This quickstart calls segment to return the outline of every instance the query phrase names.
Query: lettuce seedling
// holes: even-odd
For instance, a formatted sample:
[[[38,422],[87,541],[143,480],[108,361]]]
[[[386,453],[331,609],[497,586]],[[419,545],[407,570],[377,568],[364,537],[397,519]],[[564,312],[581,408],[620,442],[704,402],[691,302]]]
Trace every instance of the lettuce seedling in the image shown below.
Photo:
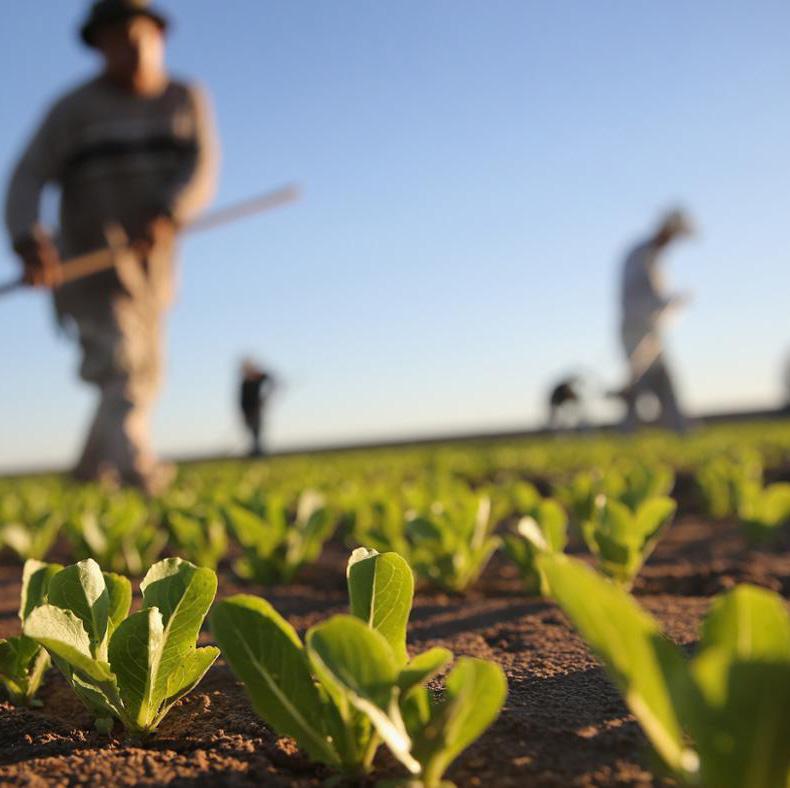
[[[48,512],[37,516],[31,521],[11,521],[0,527],[0,548],[7,547],[21,559],[26,560],[30,559],[43,560],[49,552],[58,536],[63,523],[62,518],[58,513]]]
[[[408,561],[410,560],[410,547],[406,534],[406,524],[409,518],[407,510],[397,494],[382,493],[373,497],[359,495],[351,507],[351,530],[355,543],[367,545],[381,552],[396,552]]]
[[[196,686],[220,653],[215,647],[196,648],[195,644],[203,621],[216,593],[217,581],[215,572],[172,557],[153,565],[140,584],[144,609],[129,616],[132,586],[126,578],[110,573],[103,573],[96,562],[89,559],[59,571],[50,580],[46,604],[35,608],[24,622],[24,634],[45,648],[81,700],[96,716],[98,730],[110,731],[113,717],[119,719],[127,730],[136,734],[146,734],[154,731],[173,705]]]
[[[503,539],[504,552],[517,565],[527,593],[546,596],[550,593],[546,578],[537,565],[536,558],[542,551],[563,552],[567,544],[567,516],[563,508],[555,501],[550,498],[538,502],[527,516],[522,517],[518,523],[515,534],[506,534]]]
[[[707,513],[715,519],[721,519],[737,513],[740,507],[742,492],[754,485],[762,486],[763,470],[761,457],[754,452],[742,451],[735,457],[723,455],[714,457],[703,464],[696,473],[695,480],[704,502]]]
[[[532,483],[517,479],[499,485],[494,491],[502,509],[502,519],[511,518],[519,518],[530,515],[541,500],[541,496],[537,488]]]
[[[492,722],[488,709],[495,705],[494,717],[503,701],[497,694],[504,678],[498,666],[488,666],[501,680],[474,682],[462,675],[449,686],[445,704],[432,704],[422,685],[453,658],[448,650],[433,648],[408,662],[406,647],[406,631],[413,595],[413,577],[407,563],[395,553],[379,553],[362,548],[353,552],[347,570],[351,615],[338,615],[309,629],[303,645],[295,631],[265,600],[244,594],[220,601],[212,613],[212,629],[234,673],[244,683],[258,714],[280,735],[290,735],[310,757],[352,777],[369,772],[381,741],[417,780],[432,788],[450,761]]]
[[[395,553],[378,554],[361,548],[352,554],[347,573],[352,616],[338,616],[308,631],[305,648],[293,628],[264,599],[241,594],[219,601],[211,616],[211,628],[232,670],[245,685],[256,711],[279,735],[291,736],[310,757],[348,775],[358,775],[369,771],[381,739],[366,715],[348,698],[333,675],[335,645],[345,653],[358,696],[380,705],[393,688],[395,678],[406,659],[406,630],[413,594],[413,575],[403,559]],[[391,733],[396,748],[398,735],[404,736],[402,724],[400,733]]]
[[[189,511],[171,510],[166,513],[165,518],[171,536],[178,547],[178,551],[187,559],[200,566],[215,569],[220,561],[224,558],[228,550],[228,539],[227,530],[221,515],[211,507],[197,506]]]
[[[626,505],[630,510],[635,512],[643,503],[653,498],[669,496],[675,484],[675,473],[669,466],[658,463],[645,464],[641,463],[629,463],[616,471],[622,477],[622,488],[618,496],[618,500]]]
[[[645,561],[653,550],[664,528],[672,521],[676,508],[676,502],[669,498],[651,498],[641,503],[634,513],[622,502],[598,496],[592,518],[582,524],[582,534],[589,549],[596,558],[601,570],[626,588],[630,588]]]
[[[335,525],[321,495],[313,490],[305,490],[298,499],[295,516],[290,518],[287,508],[283,502],[273,498],[266,502],[264,512],[260,513],[236,503],[227,504],[223,508],[223,513],[230,528],[245,554],[234,566],[234,570],[241,578],[250,579],[265,585],[290,582],[301,568],[317,560],[325,543],[332,535]]]
[[[67,528],[76,557],[84,559],[91,558],[114,571],[138,577],[160,556],[168,540],[167,532],[155,523],[148,504],[138,493],[124,492],[109,496],[100,491],[89,488],[81,494],[77,512],[68,521]]]
[[[559,500],[569,513],[572,525],[577,531],[581,530],[583,524],[594,516],[596,500],[602,495],[616,500],[623,493],[624,487],[622,478],[618,473],[609,472],[605,474],[599,471],[579,471],[568,482],[556,485],[553,489],[554,496]]]
[[[664,636],[657,621],[643,610],[628,593],[579,562],[566,556],[543,554],[538,560],[548,576],[554,598],[601,660],[658,755],[679,780],[689,785],[715,786],[719,788],[780,788],[790,782],[790,749],[787,734],[790,717],[790,616],[783,600],[776,593],[744,584],[717,598],[704,622],[696,654],[688,661],[679,647]]]
[[[443,697],[437,700],[423,684],[439,667],[437,655],[431,655],[431,661],[425,660],[425,669],[419,676],[419,683],[409,689],[408,683],[403,673],[400,682],[403,692],[400,705],[407,732],[412,740],[410,754],[419,765],[419,772],[409,784],[432,788],[453,785],[443,779],[444,773],[461,752],[477,740],[498,717],[507,695],[507,683],[503,670],[495,663],[466,657],[460,658],[447,677]]]
[[[741,486],[738,513],[739,519],[748,538],[755,543],[766,542],[776,537],[781,527],[790,523],[790,483],[784,482],[770,484],[764,487],[758,481]]]
[[[50,665],[49,655],[39,644],[24,635],[0,640],[0,681],[13,704],[25,706],[40,705],[35,696]],[[43,603],[46,597],[50,579],[63,568],[57,564],[48,564],[30,559],[24,565],[19,616],[23,624],[34,609]]]
[[[457,500],[451,508],[436,504],[429,515],[418,517],[408,522],[406,530],[409,542],[412,565],[416,573],[433,585],[451,592],[463,592],[476,582],[492,556],[501,543],[499,537],[493,535],[490,498],[468,496]]]

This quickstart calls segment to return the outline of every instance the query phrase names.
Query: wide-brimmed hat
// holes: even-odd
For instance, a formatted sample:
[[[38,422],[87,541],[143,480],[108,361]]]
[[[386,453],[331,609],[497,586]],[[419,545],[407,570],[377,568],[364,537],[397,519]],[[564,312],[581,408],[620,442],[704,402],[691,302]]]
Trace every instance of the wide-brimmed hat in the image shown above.
[[[80,29],[80,37],[85,44],[92,47],[96,45],[95,37],[98,30],[102,27],[124,21],[136,16],[145,16],[156,22],[163,31],[169,27],[169,19],[161,12],[151,7],[149,0],[97,0],[92,6],[89,16]]]

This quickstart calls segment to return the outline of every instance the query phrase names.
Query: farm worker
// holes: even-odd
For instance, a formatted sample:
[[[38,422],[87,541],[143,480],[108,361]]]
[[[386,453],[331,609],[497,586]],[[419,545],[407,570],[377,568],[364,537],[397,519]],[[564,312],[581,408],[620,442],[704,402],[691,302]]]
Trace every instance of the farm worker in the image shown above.
[[[245,360],[242,365],[242,378],[240,392],[240,403],[243,419],[251,437],[251,447],[250,456],[263,456],[262,435],[262,429],[264,408],[273,386],[272,376],[260,368],[257,364],[250,360]]]
[[[548,429],[556,430],[562,427],[580,426],[583,420],[582,405],[581,380],[576,376],[571,376],[561,380],[551,389],[549,397],[549,410]]]
[[[654,234],[646,241],[636,246],[627,256],[623,269],[621,295],[622,309],[621,337],[629,369],[629,384],[621,394],[628,406],[624,426],[628,431],[634,429],[638,421],[637,405],[642,395],[651,394],[657,398],[661,408],[660,424],[677,432],[683,432],[687,424],[679,406],[671,377],[664,358],[661,328],[669,314],[687,303],[688,296],[667,293],[662,276],[662,255],[674,241],[693,234],[691,219],[676,209],[665,216]]]
[[[173,470],[157,461],[150,445],[149,419],[161,383],[163,318],[173,296],[175,243],[178,230],[206,205],[213,192],[217,159],[213,124],[203,91],[193,85],[171,80],[164,62],[167,19],[143,0],[98,0],[80,30],[82,41],[100,55],[102,63],[98,75],[62,96],[49,111],[15,168],[7,194],[6,222],[13,246],[23,263],[25,279],[30,285],[55,288],[54,301],[60,325],[80,342],[82,353],[80,376],[100,390],[98,407],[74,475],[81,480],[109,479],[155,493],[168,482]],[[60,260],[108,246],[108,235],[115,237],[116,268],[58,287]],[[60,189],[60,233],[57,240],[45,230],[40,221],[40,200],[43,188],[52,183]]]

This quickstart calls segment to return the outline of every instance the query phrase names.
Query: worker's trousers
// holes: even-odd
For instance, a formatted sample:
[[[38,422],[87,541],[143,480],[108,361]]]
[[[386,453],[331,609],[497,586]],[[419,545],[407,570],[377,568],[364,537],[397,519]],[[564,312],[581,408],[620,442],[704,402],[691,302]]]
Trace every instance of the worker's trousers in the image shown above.
[[[118,297],[74,315],[83,355],[80,374],[83,379],[96,385],[99,391],[99,403],[75,474],[82,479],[93,479],[115,474],[121,483],[143,485],[154,471],[156,463],[150,440],[150,420],[152,407],[160,386],[161,372],[161,315],[153,303],[124,297]]]
[[[624,351],[629,365],[630,381],[626,398],[627,411],[623,426],[626,431],[633,431],[640,422],[638,407],[639,400],[646,395],[654,395],[660,406],[659,425],[682,434],[686,430],[687,424],[679,405],[672,379],[664,358],[661,341],[657,333],[647,332],[643,334],[630,332],[623,330]]]
[[[98,387],[99,401],[74,475],[81,480],[114,479],[121,483],[150,489],[157,470],[157,461],[151,445],[150,422],[153,406],[162,381],[162,332],[167,299],[144,273],[136,260],[132,276],[120,286],[102,290],[86,288],[78,297],[70,296],[67,314],[76,328],[82,352],[80,377]]]

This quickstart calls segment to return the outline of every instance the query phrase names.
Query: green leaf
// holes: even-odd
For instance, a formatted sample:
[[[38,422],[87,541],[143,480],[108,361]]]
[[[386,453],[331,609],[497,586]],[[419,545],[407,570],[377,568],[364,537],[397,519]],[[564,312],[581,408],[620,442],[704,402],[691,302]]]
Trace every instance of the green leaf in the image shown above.
[[[229,504],[223,508],[223,512],[231,529],[243,547],[253,550],[259,558],[269,558],[281,543],[283,534],[280,530],[267,522],[253,512],[237,504]]]
[[[196,649],[183,660],[176,669],[169,675],[167,685],[167,695],[160,709],[155,725],[161,720],[175,703],[194,689],[220,654],[220,650],[215,647],[210,646]]]
[[[447,678],[445,695],[442,701],[432,706],[429,720],[415,738],[412,753],[420,764],[423,783],[427,786],[439,785],[444,772],[463,750],[480,737],[499,715],[507,694],[507,683],[502,669],[495,663],[465,657],[460,659]]]
[[[696,704],[689,718],[689,728],[700,754],[700,782],[718,788],[782,788],[790,783],[790,748],[787,743],[790,726],[790,663],[732,660],[729,654],[714,648],[707,650],[694,661],[692,667],[694,677],[704,696],[706,705]]]
[[[703,624],[700,648],[700,654],[709,649],[716,649],[734,659],[742,660],[790,662],[790,621],[784,601],[775,593],[747,584],[742,584],[731,591],[716,598]]]
[[[790,776],[790,749],[787,745],[787,732],[790,727],[790,618],[783,599],[776,594],[750,585],[742,585],[716,599],[704,623],[699,653],[692,662],[691,668],[700,700],[687,706],[688,724],[700,751],[703,783],[724,788],[771,788],[784,785]]]
[[[396,757],[413,773],[417,773],[419,766],[410,754],[411,743],[398,709],[395,688],[399,672],[397,661],[387,641],[380,633],[353,616],[337,615],[307,631],[306,648],[313,671],[334,701],[347,727],[354,727],[354,711],[364,714]]]
[[[628,593],[600,576],[579,561],[563,555],[543,554],[538,559],[539,565],[546,574],[555,600],[569,617],[584,639],[603,662],[607,671],[658,753],[673,770],[685,770],[691,762],[683,742],[682,731],[673,700],[673,692],[681,692],[687,684],[687,669],[680,650],[663,636],[656,621],[639,607]]]
[[[157,708],[168,696],[168,678],[193,651],[204,619],[215,596],[217,587],[217,576],[211,569],[199,568],[190,563],[176,557],[158,562],[150,569],[141,583],[141,587],[145,609],[156,608],[160,612],[163,626],[161,652],[154,667],[154,682],[152,690],[152,702]]]
[[[653,497],[640,504],[636,512],[636,530],[643,546],[652,543],[659,533],[671,520],[676,510],[677,505],[673,499],[665,497]]]
[[[39,651],[40,647],[37,643],[29,638],[22,636],[0,640],[0,676],[9,680],[15,680],[23,678],[29,664]]]
[[[89,681],[100,683],[114,683],[114,677],[108,664],[93,657],[91,640],[85,629],[82,619],[70,611],[47,604],[35,608],[24,622],[23,631],[26,636],[36,641],[54,656],[64,661],[77,673]]]
[[[110,637],[120,624],[128,615],[131,606],[132,594],[132,589],[130,581],[121,575],[107,572],[103,573],[109,598],[108,623],[108,633]]]
[[[25,562],[23,572],[19,618],[23,621],[33,609],[43,603],[46,597],[50,581],[54,575],[64,568],[58,564],[48,564],[32,559]]]
[[[50,664],[49,655],[38,643],[27,637],[21,636],[0,640],[0,681],[5,687],[12,702],[18,705],[29,705],[33,699]]]
[[[567,516],[564,510],[556,500],[546,499],[539,504],[537,511],[537,521],[550,549],[556,552],[562,552],[567,544]]]
[[[403,558],[392,552],[382,554],[360,548],[353,552],[348,564],[347,576],[351,613],[382,634],[389,644],[399,664],[406,664],[408,657],[406,647],[406,632],[413,599],[414,581],[411,569]]]
[[[116,676],[120,694],[126,715],[136,731],[146,731],[151,729],[156,719],[159,705],[154,686],[162,656],[164,644],[164,628],[160,611],[155,608],[148,608],[130,616],[121,622],[110,640],[108,653],[111,667]]]
[[[101,658],[105,650],[109,619],[109,596],[103,574],[98,564],[92,558],[67,567],[56,574],[50,580],[48,594],[48,603],[66,611],[70,611],[82,621],[91,645],[91,652]]]
[[[224,656],[236,676],[243,682],[257,713],[280,735],[293,737],[312,759],[339,767],[339,758],[327,737],[323,724],[325,706],[314,683],[302,645],[295,631],[265,600],[250,595],[236,595],[217,602],[211,616],[211,627]]]
[[[452,652],[445,648],[435,647],[419,655],[410,661],[398,676],[397,683],[401,693],[405,694],[415,687],[426,683],[445,667],[453,658]]]

